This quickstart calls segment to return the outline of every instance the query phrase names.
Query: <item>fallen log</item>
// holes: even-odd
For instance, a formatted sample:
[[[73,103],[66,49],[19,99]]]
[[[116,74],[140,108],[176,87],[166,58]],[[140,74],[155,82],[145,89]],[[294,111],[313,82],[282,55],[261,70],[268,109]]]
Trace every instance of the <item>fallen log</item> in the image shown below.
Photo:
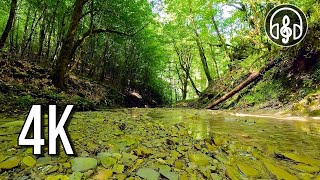
[[[258,72],[250,73],[249,77],[247,79],[237,86],[232,90],[217,100],[212,101],[206,108],[208,109],[212,109],[216,106],[230,98],[249,85],[253,82],[258,80],[262,79],[263,75],[269,70],[275,66],[276,62],[279,62],[276,60],[274,60],[270,62],[265,66]]]

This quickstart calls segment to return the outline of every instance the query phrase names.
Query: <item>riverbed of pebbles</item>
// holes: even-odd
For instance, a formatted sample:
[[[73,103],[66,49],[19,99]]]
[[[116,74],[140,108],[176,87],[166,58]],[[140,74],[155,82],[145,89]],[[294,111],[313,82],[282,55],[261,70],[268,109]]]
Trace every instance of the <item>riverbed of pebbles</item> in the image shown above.
[[[33,148],[17,146],[17,138],[24,121],[15,121],[0,125],[0,179],[16,179],[21,180],[30,179],[65,180],[96,179],[100,180],[109,179],[145,179],[149,180],[166,179],[172,180],[205,179],[314,179],[320,180],[320,159],[305,157],[289,152],[266,153],[258,147],[249,146],[237,141],[229,134],[208,131],[199,134],[197,127],[187,121],[198,121],[196,119],[176,121],[164,120],[161,113],[152,114],[152,110],[136,109],[76,113],[72,119],[68,128],[74,150],[77,154],[73,156],[67,156],[61,146],[59,155],[49,156],[45,146],[43,155],[33,155]],[[245,135],[243,139],[251,139]]]

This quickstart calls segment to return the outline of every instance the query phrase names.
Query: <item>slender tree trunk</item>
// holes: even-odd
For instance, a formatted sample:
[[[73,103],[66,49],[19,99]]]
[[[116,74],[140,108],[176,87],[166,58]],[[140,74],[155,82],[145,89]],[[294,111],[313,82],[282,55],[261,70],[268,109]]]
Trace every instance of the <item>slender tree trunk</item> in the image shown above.
[[[207,59],[205,53],[200,37],[197,31],[198,30],[193,16],[191,16],[191,21],[193,26],[193,30],[195,35],[195,38],[199,53],[200,57],[203,67],[205,74],[209,84],[211,84],[211,83],[213,80],[210,74],[209,68],[207,63]],[[190,11],[192,12],[191,8],[190,6]]]
[[[86,4],[87,0],[76,0],[74,5],[74,9],[72,14],[71,21],[68,32],[67,33],[63,41],[61,50],[55,66],[54,68],[53,77],[52,76],[53,83],[56,87],[64,89],[65,77],[67,69],[67,67],[69,64],[72,58],[72,50],[74,42],[74,39],[76,35],[76,31],[78,26],[80,22],[81,17],[84,5]]]
[[[219,71],[218,64],[214,56],[214,52],[211,44],[210,47],[211,55],[215,65],[216,72],[218,79],[220,79],[220,75]]]
[[[102,70],[100,77],[100,82],[103,82],[105,79],[106,74],[106,70],[109,60],[108,52],[109,48],[109,43],[108,39],[106,39],[106,43],[105,44],[103,56],[101,60],[103,61]]]
[[[15,30],[16,18],[14,18],[13,25],[12,26],[14,27],[11,28],[10,35],[10,44],[9,42],[10,46],[9,51],[12,52],[13,52],[14,46],[14,38]]]
[[[27,36],[28,28],[28,26],[30,18],[31,8],[28,8],[27,18],[25,23],[23,36],[22,39],[20,46],[20,50],[19,53],[22,53],[22,50],[25,44]]]
[[[0,40],[0,51],[3,48],[10,31],[11,30],[15,15],[15,13],[17,5],[17,0],[12,0],[11,3],[11,7],[9,16],[4,32],[3,32],[1,37]]]
[[[214,26],[216,30],[216,32],[221,43],[226,53],[226,55],[228,55],[230,59],[231,62],[235,61],[234,60],[233,54],[232,54],[227,46],[224,38],[220,32],[219,28],[218,27],[217,23],[213,15],[212,17],[212,21]]]
[[[257,80],[260,80],[266,72],[275,66],[276,62],[275,60],[270,62],[266,65],[266,66],[262,68],[259,72],[251,73],[247,79],[237,86],[234,89],[227,93],[223,96],[217,100],[216,100],[212,102],[205,108],[210,109],[211,109],[223,102],[230,98],[237,93],[249,85],[253,82]]]
[[[186,100],[187,96],[188,88],[188,77],[186,76],[183,83],[183,97],[182,95],[183,100]]]
[[[15,35],[15,44],[16,42],[15,46],[17,50],[18,49],[18,45],[19,31],[19,22],[20,22],[18,17],[16,18],[17,20],[16,27],[17,25],[16,30],[17,28]]]
[[[48,44],[46,54],[46,61],[48,61],[50,56],[51,41],[51,37],[54,30],[56,17],[57,10],[60,2],[60,0],[57,0],[56,6],[51,19],[50,22],[49,30],[48,41],[47,39]]]
[[[40,16],[36,21],[36,15],[34,18],[32,24],[32,30],[29,35],[29,38],[28,38],[25,46],[23,50],[22,51],[21,56],[23,56],[26,49],[27,49],[27,48],[29,44],[29,53],[31,52],[31,48],[32,48],[31,44],[32,40],[32,36],[35,31],[37,26],[39,22],[43,16],[45,12],[46,8],[47,7],[45,7]]]
[[[37,12],[36,10],[34,13],[34,14],[31,26],[31,31],[29,35],[25,32],[26,33],[25,36],[26,34],[24,41],[23,40],[24,44],[24,45],[21,51],[21,58],[24,54],[24,53],[28,46],[30,41],[31,41],[32,37],[32,32],[34,31],[33,27],[36,20]],[[28,29],[27,27],[26,31]]]
[[[43,16],[41,25],[40,29],[39,42],[38,58],[39,63],[40,62],[42,57],[43,45],[45,38],[46,31],[45,24],[45,16],[44,18]]]
[[[195,84],[190,75],[190,73],[187,74],[187,75],[195,92],[198,96],[200,96],[200,92],[197,88]]]

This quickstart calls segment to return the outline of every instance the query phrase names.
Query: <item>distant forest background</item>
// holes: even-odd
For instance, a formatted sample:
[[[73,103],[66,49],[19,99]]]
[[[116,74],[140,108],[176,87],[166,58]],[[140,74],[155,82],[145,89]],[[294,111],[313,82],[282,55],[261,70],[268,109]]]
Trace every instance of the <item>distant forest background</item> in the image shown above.
[[[276,107],[300,100],[307,96],[318,92],[320,76],[319,62],[320,2],[316,0],[286,1],[234,0],[185,0],[116,0],[112,1],[92,0],[1,0],[0,5],[0,24],[2,59],[0,65],[4,67],[1,71],[1,102],[17,101],[29,105],[39,99],[50,98],[53,102],[60,101],[68,96],[73,102],[93,106],[113,100],[113,105],[131,101],[135,107],[139,103],[152,106],[173,104],[212,108],[217,105],[224,108],[239,107]],[[267,38],[264,28],[264,20],[268,12],[274,7],[283,3],[289,3],[301,8],[308,18],[309,30],[304,41],[291,48],[283,48],[274,44]],[[214,101],[236,88],[251,77],[251,82],[230,97],[215,105]],[[38,77],[27,71],[35,64],[42,68],[42,74],[49,74],[44,79],[34,82]],[[80,78],[100,85],[98,87],[77,81]],[[96,92],[98,88],[105,88],[104,93]],[[33,87],[39,91],[29,90]],[[20,65],[16,61],[23,61]]]

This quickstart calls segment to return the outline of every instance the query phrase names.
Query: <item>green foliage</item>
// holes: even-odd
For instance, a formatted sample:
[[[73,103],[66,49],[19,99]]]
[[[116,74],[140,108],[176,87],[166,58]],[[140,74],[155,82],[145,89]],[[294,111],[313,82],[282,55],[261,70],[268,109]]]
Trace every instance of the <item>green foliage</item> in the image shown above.
[[[72,61],[66,67],[68,72],[74,66],[72,73],[106,84],[124,94],[135,91],[152,100],[156,100],[158,104],[179,101],[182,97],[183,84],[180,79],[182,70],[174,44],[179,48],[190,47],[191,60],[190,67],[190,78],[198,90],[207,92],[213,89],[217,92],[225,92],[241,82],[242,78],[251,72],[258,71],[274,58],[284,56],[288,62],[283,65],[290,66],[298,51],[303,48],[309,51],[319,51],[318,41],[320,34],[318,29],[320,17],[319,13],[320,3],[315,0],[292,1],[292,0],[266,2],[261,0],[255,1],[242,0],[238,1],[216,0],[209,1],[199,0],[192,1],[170,0],[159,1],[155,0],[117,0],[111,1],[93,0],[87,2],[83,8],[80,23],[76,29],[75,42],[82,39],[89,32],[88,36],[76,49]],[[19,2],[15,21],[10,38],[6,45],[28,57],[30,61],[37,61],[47,67],[54,67],[72,19],[71,15],[74,5],[79,1],[71,0],[47,0],[43,1],[28,0]],[[303,42],[298,46],[292,49],[290,55],[283,55],[282,48],[270,43],[264,31],[264,19],[271,8],[282,3],[291,3],[300,7],[308,16],[310,30],[308,42]],[[244,97],[244,101],[252,104],[270,99],[278,99],[285,95],[279,93],[279,89],[291,88],[296,81],[285,76],[289,72],[284,70],[281,74],[282,81],[273,77],[258,84],[248,96]],[[320,73],[318,66],[303,83],[299,82],[302,87],[298,93],[303,94],[310,93],[312,88],[318,88]],[[66,99],[66,95],[53,89],[45,89],[44,93],[54,100],[59,101]],[[193,99],[198,97],[195,92],[190,80],[187,80],[187,99]],[[8,14],[10,7],[10,0],[2,0],[0,4],[0,14]],[[71,100],[80,106],[84,105],[93,106],[90,102],[86,102],[83,98],[75,96]],[[8,16],[0,16],[0,31],[4,29]],[[207,82],[207,75],[205,65],[207,65],[209,73],[215,83]],[[108,29],[109,31],[98,33],[92,33],[98,29]],[[25,104],[32,100],[25,97]],[[292,83],[282,83],[288,80]]]
[[[91,100],[86,99],[76,95],[76,96],[71,97],[71,99],[69,100],[64,100],[67,102],[70,104],[76,105],[74,106],[79,110],[91,110],[96,109],[95,102],[94,102]]]
[[[26,96],[22,96],[18,97],[17,102],[18,106],[20,106],[24,108],[28,108],[32,106],[33,104],[34,102],[35,104],[35,99],[30,95],[24,95]]]

